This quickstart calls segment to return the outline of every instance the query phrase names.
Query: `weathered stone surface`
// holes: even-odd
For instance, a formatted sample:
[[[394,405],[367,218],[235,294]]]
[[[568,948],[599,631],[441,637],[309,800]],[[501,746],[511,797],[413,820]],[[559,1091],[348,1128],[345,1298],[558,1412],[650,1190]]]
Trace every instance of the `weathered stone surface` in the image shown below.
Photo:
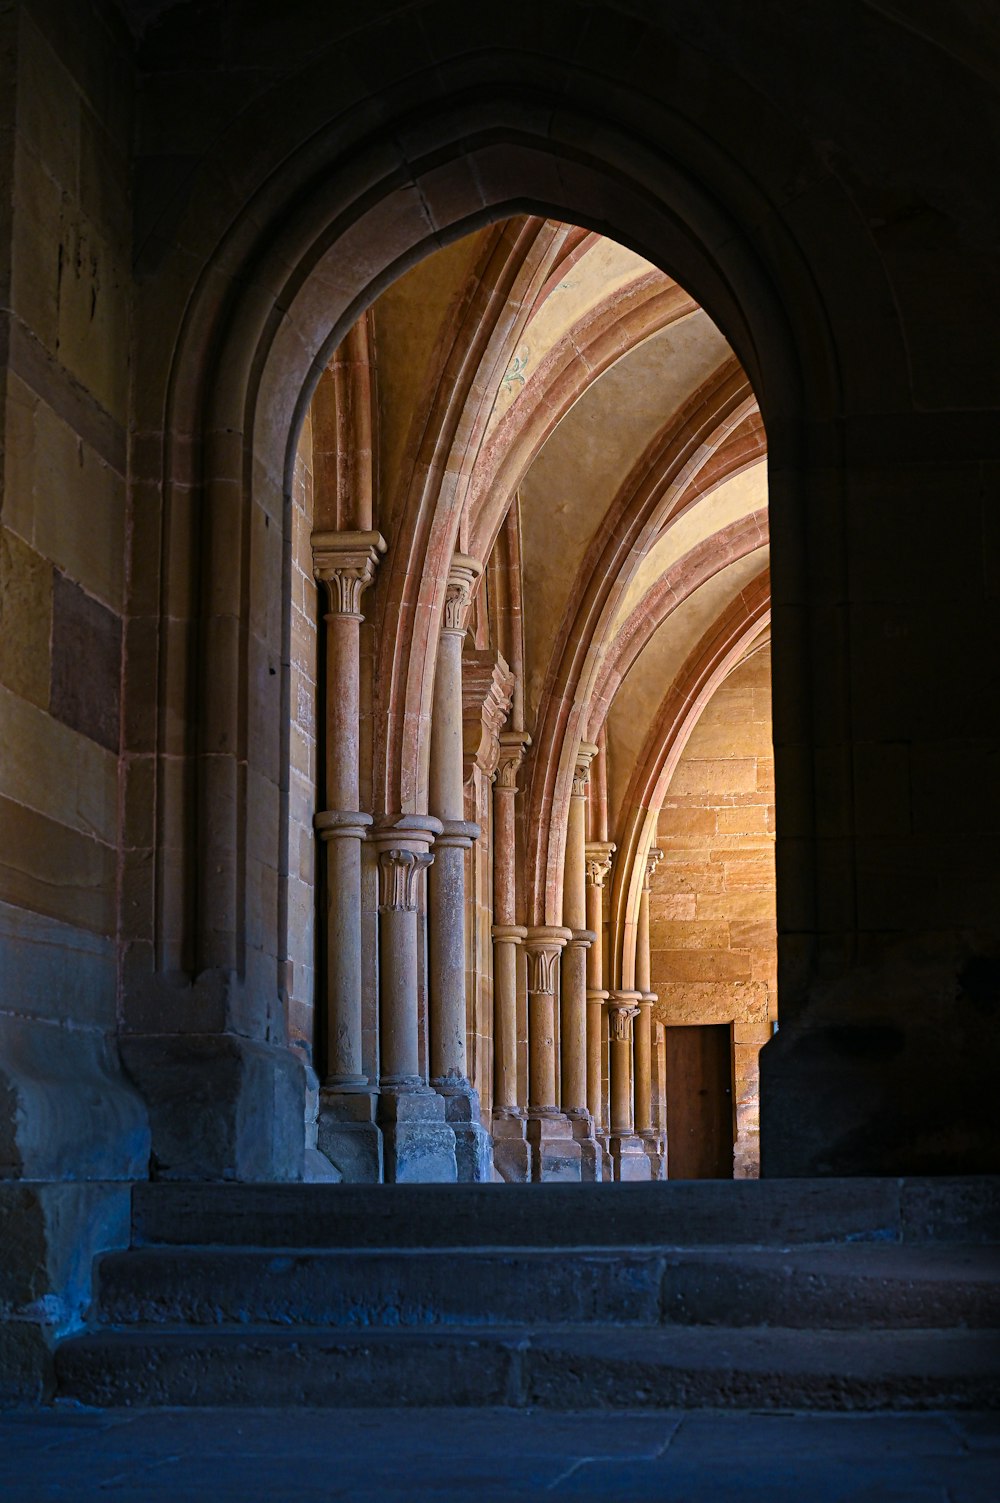
[[[945,1240],[982,1241],[995,1214],[995,1188],[989,1176],[936,1181],[834,1178],[767,1180],[757,1182],[675,1181],[666,1185],[432,1186],[293,1186],[137,1184],[133,1193],[135,1237],[139,1243],[334,1247],[559,1246],[571,1230],[575,1245],[627,1247],[757,1244],[769,1246],[847,1241],[898,1242],[904,1235],[900,1196],[934,1192],[938,1204],[935,1219],[913,1226],[912,1238],[932,1241],[939,1223]]]
[[[67,1028],[58,1022],[0,1014],[0,1178],[39,1180],[125,1180],[146,1175],[149,1158],[149,1126],[143,1102],[123,1072],[115,1043],[96,1028]]]
[[[35,1184],[0,1183],[0,1243],[5,1251],[0,1267],[0,1398],[36,1399],[52,1392],[52,1345],[59,1338],[80,1327],[91,1300],[94,1259],[103,1252],[128,1245],[130,1194],[128,1185],[103,1183]]]
[[[118,754],[120,735],[120,697],[122,634],[121,619],[57,571],[54,578],[53,605],[51,704],[53,716]]]
[[[382,1092],[379,1102],[379,1120],[383,1135],[383,1149],[386,1181],[394,1184],[421,1183],[454,1183],[457,1177],[455,1133],[445,1119],[445,1100],[430,1090],[419,1091]]]
[[[0,532],[0,682],[15,693],[43,708],[47,706],[49,695],[49,662],[52,604],[52,566],[13,533],[4,528]]]
[[[273,1404],[513,1405],[556,1409],[732,1406],[781,1409],[990,1408],[1000,1390],[994,1337],[964,1332],[893,1332],[891,1347],[874,1347],[869,1332],[813,1333],[808,1343],[785,1331],[639,1331],[613,1326],[578,1332],[541,1332],[526,1341],[520,1332],[424,1334],[408,1331],[330,1335],[238,1331],[192,1336],[131,1332],[81,1337],[63,1344],[56,1359],[60,1391],[91,1404]]]
[[[201,1179],[300,1180],[303,1168],[305,1086],[302,1062],[290,1051],[227,1034],[192,1034],[124,1037],[121,1046],[125,1066],[147,1104],[152,1132],[152,1168],[159,1178]]]

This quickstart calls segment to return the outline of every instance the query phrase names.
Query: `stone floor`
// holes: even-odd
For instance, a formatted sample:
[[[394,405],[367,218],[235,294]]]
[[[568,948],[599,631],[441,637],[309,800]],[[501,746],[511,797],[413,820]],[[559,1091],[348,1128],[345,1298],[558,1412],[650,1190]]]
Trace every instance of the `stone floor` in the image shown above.
[[[977,1414],[782,1414],[729,1411],[544,1413],[503,1410],[321,1410],[179,1409],[97,1411],[62,1404],[51,1410],[17,1409],[0,1414],[0,1497],[7,1503],[88,1503],[111,1499],[145,1503],[204,1499],[214,1503],[331,1503],[395,1503],[404,1499],[440,1503],[517,1503],[541,1498],[603,1500],[607,1503],[800,1503],[997,1503],[1000,1498],[1000,1416]]]

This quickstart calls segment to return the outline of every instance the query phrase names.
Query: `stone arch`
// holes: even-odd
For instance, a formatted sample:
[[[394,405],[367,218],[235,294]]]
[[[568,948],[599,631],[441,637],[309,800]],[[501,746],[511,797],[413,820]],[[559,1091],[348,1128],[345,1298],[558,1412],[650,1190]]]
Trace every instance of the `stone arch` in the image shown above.
[[[190,714],[181,739],[184,775],[159,780],[160,867],[149,922],[153,967],[244,978],[244,990],[274,991],[267,914],[248,918],[244,828],[248,788],[256,778],[263,800],[275,798],[278,775],[270,741],[280,715],[274,658],[280,653],[280,542],[294,441],[308,400],[330,352],[381,288],[430,249],[494,218],[528,210],[607,231],[682,279],[726,330],[774,418],[787,573],[799,575],[796,470],[806,399],[823,413],[836,401],[837,368],[820,296],[805,272],[796,242],[776,222],[765,255],[745,205],[755,195],[749,177],[733,179],[733,160],[689,129],[679,133],[676,160],[649,151],[626,122],[563,105],[539,83],[532,98],[494,82],[493,91],[474,101],[454,99],[372,134],[360,116],[340,171],[330,172],[331,137],[306,141],[285,165],[291,185],[284,213],[253,204],[207,258],[168,343],[172,352],[159,415],[147,402],[147,421],[171,436],[139,447],[138,482],[165,493],[163,614],[188,628],[162,634],[159,679],[182,679]],[[778,289],[782,281],[795,285],[802,321],[792,331]],[[193,869],[202,874],[193,914],[179,897]],[[426,715],[429,686],[423,677],[405,714]],[[193,583],[191,557],[201,560]],[[336,142],[344,153],[343,121]]]
[[[755,405],[745,376],[734,360],[727,360],[656,436],[623,483],[599,535],[595,537],[581,564],[575,596],[582,602],[575,616],[567,621],[554,649],[538,715],[540,758],[533,762],[528,790],[529,827],[540,833],[531,853],[530,896],[533,923],[558,923],[561,910],[562,872],[566,811],[577,745],[585,731],[591,692],[617,606],[645,547],[682,505],[689,486],[702,468]]]

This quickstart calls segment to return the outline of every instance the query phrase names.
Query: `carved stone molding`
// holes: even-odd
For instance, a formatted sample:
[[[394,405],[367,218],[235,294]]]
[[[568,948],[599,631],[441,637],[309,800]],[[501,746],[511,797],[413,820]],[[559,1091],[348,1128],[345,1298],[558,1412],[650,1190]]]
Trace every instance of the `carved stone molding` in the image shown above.
[[[572,930],[551,926],[529,929],[524,942],[528,966],[528,992],[534,994],[555,994],[558,990],[559,954],[572,937]]]
[[[605,880],[611,871],[613,854],[617,846],[611,842],[587,842],[585,850],[587,884],[591,886],[603,887]]]
[[[664,858],[664,851],[660,848],[653,847],[648,851],[646,862],[646,869],[644,879],[644,884],[648,891],[652,878],[658,865]]]
[[[502,731],[499,736],[499,747],[497,769],[497,786],[503,790],[515,792],[517,787],[517,774],[523,762],[526,751],[531,742],[531,737],[525,731]]]
[[[600,749],[595,743],[581,742],[578,749],[574,769],[572,785],[572,794],[576,797],[585,797],[589,780],[591,764]]]
[[[627,1042],[631,1036],[631,1028],[632,1020],[638,1015],[639,1009],[635,1007],[627,1007],[620,1005],[609,1005],[610,1036],[614,1041]]]
[[[386,542],[378,532],[315,532],[311,538],[314,575],[326,592],[330,615],[363,619],[360,607],[363,592],[372,583],[380,556],[386,552]]]
[[[476,766],[490,779],[497,770],[501,754],[501,733],[510,711],[514,692],[514,675],[501,655],[492,650],[465,650],[462,660],[463,740],[463,771],[466,782],[470,779]]]
[[[379,906],[381,910],[416,912],[417,906],[418,879],[421,872],[432,864],[434,857],[429,853],[421,853],[399,848],[382,849],[379,854]]]
[[[618,1042],[626,1042],[631,1038],[633,1021],[639,1012],[640,993],[633,991],[615,991],[610,994],[608,1006],[609,1034],[611,1040]]]
[[[444,605],[443,631],[464,635],[474,586],[482,571],[482,564],[471,556],[455,553],[449,572]]]

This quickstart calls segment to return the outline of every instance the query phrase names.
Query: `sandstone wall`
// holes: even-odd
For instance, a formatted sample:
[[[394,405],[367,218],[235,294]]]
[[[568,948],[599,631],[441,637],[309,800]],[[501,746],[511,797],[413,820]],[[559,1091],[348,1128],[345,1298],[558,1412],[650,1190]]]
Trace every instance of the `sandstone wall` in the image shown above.
[[[12,1080],[0,1126],[0,1175],[114,1177],[144,1166],[146,1143],[139,1104],[118,1076],[110,1036],[116,1028],[119,880],[125,904],[151,888],[154,814],[150,764],[120,761],[122,686],[131,609],[126,516],[126,452],[130,371],[132,61],[128,36],[114,9],[37,0],[3,8],[0,27],[0,179],[12,186],[0,211],[0,346],[8,356],[2,410],[3,485],[0,511],[0,1067]],[[38,1089],[62,1092],[61,1112],[35,1110]],[[119,855],[119,821],[127,810],[136,816]]]
[[[746,659],[714,694],[686,746],[659,815],[657,839],[665,857],[654,873],[651,896],[651,984],[658,997],[654,1017],[666,1025],[732,1023],[736,1141],[733,1170],[738,1178],[755,1176],[759,1167],[758,1052],[771,1034],[771,1021],[776,1015],[776,935],[774,859],[774,765],[771,735],[769,644]]]

